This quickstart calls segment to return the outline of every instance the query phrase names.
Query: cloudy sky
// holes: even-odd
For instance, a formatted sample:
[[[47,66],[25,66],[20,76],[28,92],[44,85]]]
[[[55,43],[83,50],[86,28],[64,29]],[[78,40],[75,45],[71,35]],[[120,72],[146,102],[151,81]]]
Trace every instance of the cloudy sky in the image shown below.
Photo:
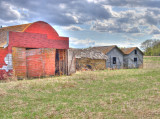
[[[87,47],[93,46],[116,45],[123,47],[132,47],[137,46],[139,47],[142,42],[148,39],[160,39],[160,0],[0,0],[0,26],[6,26],[22,24],[38,21],[44,21],[48,23],[54,27],[61,36],[66,36],[70,38],[70,47],[82,48]]]

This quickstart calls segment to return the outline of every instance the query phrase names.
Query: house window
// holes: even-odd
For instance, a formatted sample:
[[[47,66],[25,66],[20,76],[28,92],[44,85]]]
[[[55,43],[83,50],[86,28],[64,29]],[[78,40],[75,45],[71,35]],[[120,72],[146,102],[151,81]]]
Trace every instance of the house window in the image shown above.
[[[135,54],[137,54],[137,50],[135,50]]]
[[[134,58],[134,62],[137,62],[137,58]]]
[[[113,64],[116,64],[116,57],[113,57]]]

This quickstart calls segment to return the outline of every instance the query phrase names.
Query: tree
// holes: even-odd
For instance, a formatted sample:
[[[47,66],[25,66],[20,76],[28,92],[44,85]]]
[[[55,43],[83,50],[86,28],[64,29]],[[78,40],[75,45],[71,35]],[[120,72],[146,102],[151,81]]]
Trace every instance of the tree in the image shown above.
[[[142,43],[141,42],[141,47],[144,52],[145,55],[151,56],[156,55],[154,56],[159,56],[160,54],[160,40],[158,39],[151,39],[147,40]]]
[[[142,43],[141,42],[141,47],[143,51],[146,51],[147,49],[152,47],[153,41],[154,40],[150,39],[148,40],[147,40]]]

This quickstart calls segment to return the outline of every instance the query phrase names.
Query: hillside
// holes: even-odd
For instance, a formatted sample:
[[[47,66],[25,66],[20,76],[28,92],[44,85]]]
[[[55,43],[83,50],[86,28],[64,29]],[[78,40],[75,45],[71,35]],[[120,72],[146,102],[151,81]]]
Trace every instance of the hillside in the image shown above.
[[[79,72],[71,76],[67,76],[47,78],[41,79],[25,80],[5,83],[0,83],[0,117],[3,119],[9,119],[13,118],[18,119],[24,119],[22,118],[30,119],[67,118],[96,118],[100,119],[105,118],[159,118],[160,116],[160,57],[144,57],[144,69],[132,69],[110,70],[93,71]]]

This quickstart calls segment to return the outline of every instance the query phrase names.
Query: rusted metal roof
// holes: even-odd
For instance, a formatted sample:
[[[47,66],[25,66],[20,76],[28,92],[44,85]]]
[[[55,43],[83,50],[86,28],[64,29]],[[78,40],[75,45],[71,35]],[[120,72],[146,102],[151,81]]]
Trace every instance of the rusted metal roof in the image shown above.
[[[130,54],[130,53],[136,49],[138,49],[143,55],[143,52],[137,47],[131,47],[129,48],[121,48],[121,51],[126,55]]]
[[[12,26],[4,27],[0,28],[0,47],[4,47],[5,44],[7,44],[7,32],[10,31],[19,32],[23,32],[33,23],[28,23],[30,24],[25,24]]]
[[[0,28],[0,32],[3,31],[11,31],[20,32],[24,32],[26,28],[27,29],[32,23],[28,23],[30,24],[25,24],[12,26],[4,27]]]

